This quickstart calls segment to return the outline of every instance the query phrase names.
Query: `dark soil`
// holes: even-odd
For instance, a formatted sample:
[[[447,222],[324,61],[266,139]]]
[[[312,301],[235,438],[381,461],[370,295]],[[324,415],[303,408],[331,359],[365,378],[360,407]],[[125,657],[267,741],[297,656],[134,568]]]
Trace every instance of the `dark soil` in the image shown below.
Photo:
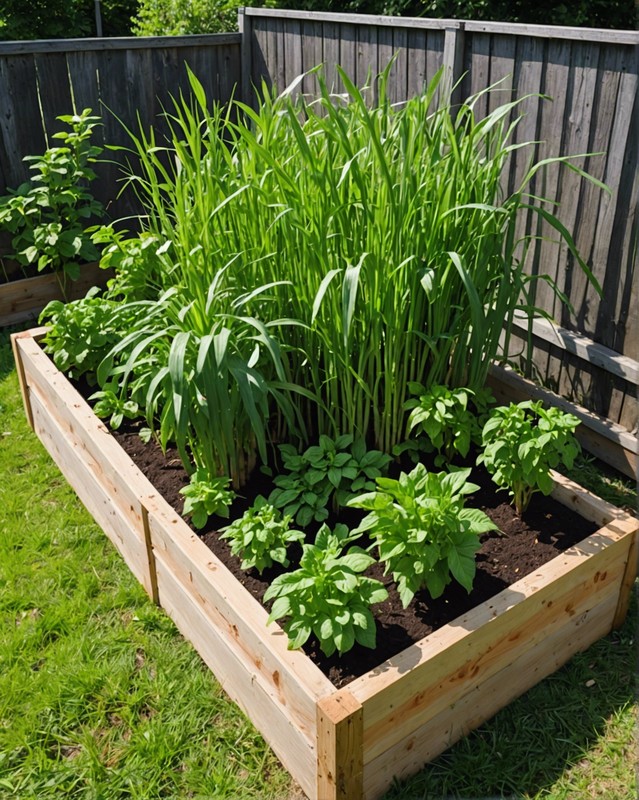
[[[341,687],[470,609],[488,599],[592,533],[597,527],[550,498],[536,495],[521,519],[509,504],[506,492],[496,490],[484,468],[474,468],[472,479],[481,489],[466,498],[466,505],[480,508],[488,514],[500,530],[483,535],[481,548],[477,556],[477,571],[473,589],[470,594],[453,581],[439,599],[433,601],[425,590],[417,594],[407,609],[403,609],[391,578],[385,575],[378,564],[371,568],[370,575],[383,581],[389,591],[389,599],[373,608],[377,623],[377,647],[374,651],[357,645],[341,657],[325,658],[316,640],[309,640],[304,650],[337,687]],[[184,504],[179,490],[189,482],[177,454],[169,450],[165,456],[155,443],[143,444],[133,425],[114,433],[120,444],[168,502],[180,513]],[[216,528],[228,522],[211,518],[208,528],[197,532],[205,543],[251,593],[261,602],[268,585],[281,570],[274,568],[259,576],[255,570],[241,571],[239,559],[231,555],[229,546],[219,538]],[[231,519],[239,517],[258,494],[268,495],[273,487],[269,479],[257,471],[231,508]],[[341,515],[339,519],[354,528],[364,512],[352,508]],[[292,548],[290,569],[294,569],[302,550],[297,545]],[[318,525],[308,531],[309,542],[313,540]],[[331,526],[338,520],[330,519]]]

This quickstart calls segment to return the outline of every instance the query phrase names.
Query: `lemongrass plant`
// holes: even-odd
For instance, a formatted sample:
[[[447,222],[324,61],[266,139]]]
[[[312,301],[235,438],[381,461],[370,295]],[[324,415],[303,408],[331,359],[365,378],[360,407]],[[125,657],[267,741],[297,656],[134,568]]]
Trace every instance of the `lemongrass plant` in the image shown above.
[[[167,283],[188,287],[194,315],[206,302],[208,288],[221,265],[228,265],[234,281],[249,291],[275,282],[270,319],[297,320],[304,324],[279,330],[289,344],[289,383],[307,387],[320,402],[299,397],[297,403],[312,435],[353,432],[387,453],[404,437],[406,428],[405,406],[410,381],[481,389],[504,327],[507,337],[515,310],[531,310],[531,278],[521,267],[528,242],[517,237],[517,218],[531,209],[543,217],[563,238],[590,279],[590,272],[576,252],[571,236],[541,200],[525,193],[537,170],[558,161],[584,175],[564,157],[531,164],[518,190],[504,198],[501,188],[512,150],[527,146],[512,143],[519,101],[505,104],[479,120],[474,115],[475,96],[461,105],[453,118],[448,102],[433,103],[441,89],[439,72],[423,93],[402,105],[391,105],[386,92],[389,69],[377,77],[377,103],[370,107],[361,91],[337,68],[347,94],[335,97],[317,69],[319,96],[312,103],[288,90],[277,97],[264,89],[257,111],[241,103],[209,111],[202,86],[191,74],[192,97],[180,97],[167,117],[171,141],[160,147],[153,132],[131,134],[138,169],[129,176],[147,210],[145,227],[164,241],[171,263]]]

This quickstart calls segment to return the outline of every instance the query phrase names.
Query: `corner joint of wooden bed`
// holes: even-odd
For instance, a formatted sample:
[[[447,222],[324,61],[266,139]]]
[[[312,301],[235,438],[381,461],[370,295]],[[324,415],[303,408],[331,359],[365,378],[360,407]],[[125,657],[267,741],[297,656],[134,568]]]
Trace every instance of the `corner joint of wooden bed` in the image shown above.
[[[11,334],[11,342],[23,403],[24,408],[28,423],[32,430],[34,430],[34,423],[33,414],[30,401],[28,385],[19,344],[20,340],[27,340],[32,338],[33,331],[24,331],[17,333]]]
[[[317,800],[363,800],[363,775],[362,746],[363,724],[362,705],[346,688],[319,699],[317,703]]]

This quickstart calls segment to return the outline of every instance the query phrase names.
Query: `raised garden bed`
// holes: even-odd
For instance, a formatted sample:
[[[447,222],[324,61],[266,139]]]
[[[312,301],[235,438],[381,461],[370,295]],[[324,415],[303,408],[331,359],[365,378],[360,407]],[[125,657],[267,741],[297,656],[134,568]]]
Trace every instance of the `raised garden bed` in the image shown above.
[[[199,652],[227,692],[247,714],[309,797],[319,800],[378,798],[394,780],[411,774],[494,713],[624,620],[637,567],[639,522],[555,473],[554,497],[600,527],[595,533],[516,583],[339,690],[303,653],[287,650],[287,637],[277,625],[265,626],[267,614],[158,493],[111,436],[104,425],[38,345],[39,330],[14,335],[13,342],[27,415],[32,427],[91,513],[113,542],[152,598],[161,605]]]
[[[43,274],[0,283],[0,327],[7,326],[36,318],[49,301],[64,299],[57,276],[52,273]],[[68,281],[68,300],[82,298],[92,286],[104,286],[113,273],[109,270],[100,269],[97,263],[85,264],[77,281]]]

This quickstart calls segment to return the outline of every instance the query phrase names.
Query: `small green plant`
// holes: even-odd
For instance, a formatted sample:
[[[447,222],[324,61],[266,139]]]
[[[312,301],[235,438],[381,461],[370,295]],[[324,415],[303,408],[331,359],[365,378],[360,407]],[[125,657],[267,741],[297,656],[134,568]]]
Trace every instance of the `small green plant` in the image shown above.
[[[235,493],[228,488],[231,479],[224,477],[212,477],[203,469],[198,469],[191,476],[189,485],[179,491],[185,498],[183,512],[185,516],[191,516],[192,523],[199,529],[203,528],[207,523],[209,516],[215,515],[225,518],[229,518],[229,507],[235,498]]]
[[[285,617],[289,619],[283,626],[289,638],[289,649],[299,649],[308,639],[312,633],[316,636],[325,655],[330,656],[337,650],[340,655],[351,649],[355,643],[374,649],[376,642],[376,626],[370,606],[387,599],[387,591],[380,582],[361,574],[374,562],[374,558],[359,547],[351,546],[345,554],[344,548],[358,537],[341,524],[336,525],[333,533],[325,523],[318,532],[314,544],[304,544],[299,569],[277,576],[264,595],[265,601],[274,600],[268,622]]]
[[[280,445],[280,450],[284,468],[288,474],[278,475],[274,481],[277,488],[270,494],[269,501],[295,518],[298,525],[305,526],[313,520],[324,521],[328,516],[328,505],[332,496],[334,511],[345,505],[350,498],[365,489],[374,488],[374,479],[381,476],[392,458],[376,450],[367,451],[363,439],[354,440],[353,435],[345,434],[334,440],[326,435],[320,436],[319,444],[309,447],[300,455],[292,445]]]
[[[518,404],[513,403],[493,409],[482,431],[483,452],[478,456],[477,464],[483,463],[491,474],[494,482],[501,488],[508,488],[518,514],[522,514],[527,508],[533,494],[538,491],[546,495],[551,493],[554,484],[549,470],[562,464],[570,469],[580,450],[579,444],[573,434],[580,419],[555,407],[544,409],[541,401],[525,401]]]
[[[87,294],[85,298],[67,303],[56,300],[50,302],[40,314],[39,323],[48,327],[45,339],[47,350],[60,370],[75,378],[87,373],[92,380],[99,364],[107,352],[120,340],[122,333],[116,321],[116,307],[114,303],[99,296],[99,289],[95,286]]]
[[[91,144],[90,140],[96,126],[100,124],[100,118],[91,114],[91,109],[84,109],[81,114],[56,117],[72,129],[54,134],[52,138],[61,140],[61,146],[48,148],[42,156],[28,156],[23,160],[31,162],[30,167],[36,173],[30,182],[26,182],[7,196],[0,198],[0,227],[13,234],[12,245],[16,251],[13,257],[23,265],[36,264],[39,272],[47,267],[73,280],[79,277],[81,263],[98,259],[98,252],[91,235],[95,228],[86,225],[89,220],[103,217],[104,208],[90,193],[86,185],[97,177],[90,165],[102,151],[101,147]]]
[[[112,429],[117,430],[121,425],[124,419],[135,419],[139,414],[139,405],[133,400],[124,399],[121,395],[112,390],[117,387],[107,387],[99,391],[90,396],[89,400],[96,401],[93,409],[96,415],[102,418],[110,416],[109,424]]]
[[[348,505],[370,511],[354,533],[367,532],[374,537],[381,561],[386,563],[386,573],[391,572],[404,608],[408,606],[417,591],[425,587],[433,598],[439,597],[453,577],[467,590],[471,591],[476,569],[475,555],[480,545],[479,534],[497,529],[485,513],[477,509],[464,508],[464,496],[478,490],[478,486],[468,481],[471,469],[457,469],[451,472],[429,473],[421,463],[409,473],[402,473],[398,479],[377,478],[378,490],[350,500]]]
[[[270,567],[276,562],[288,568],[287,547],[294,542],[304,541],[304,532],[290,529],[291,516],[283,515],[262,496],[258,496],[253,506],[246,511],[243,516],[222,530],[221,539],[229,540],[232,554],[242,559],[241,568],[245,570],[255,568],[260,574],[265,569]]]
[[[419,383],[412,382],[408,385],[411,393],[418,396],[405,403],[405,409],[411,411],[408,422],[409,432],[417,432],[420,450],[428,452],[434,448],[439,453],[435,462],[439,465],[452,462],[456,451],[463,457],[467,456],[471,444],[481,444],[481,418],[492,398],[488,390],[475,391],[465,388],[452,389],[442,385],[435,385],[427,389]]]

